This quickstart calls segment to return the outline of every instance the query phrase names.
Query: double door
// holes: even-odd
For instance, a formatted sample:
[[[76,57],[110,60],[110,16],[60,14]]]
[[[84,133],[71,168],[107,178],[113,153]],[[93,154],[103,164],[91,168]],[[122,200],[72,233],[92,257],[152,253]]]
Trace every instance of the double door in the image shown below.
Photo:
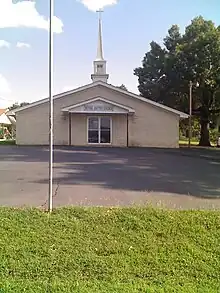
[[[87,128],[87,142],[90,144],[111,144],[112,130],[112,118],[107,116],[90,116],[92,117],[88,117]]]

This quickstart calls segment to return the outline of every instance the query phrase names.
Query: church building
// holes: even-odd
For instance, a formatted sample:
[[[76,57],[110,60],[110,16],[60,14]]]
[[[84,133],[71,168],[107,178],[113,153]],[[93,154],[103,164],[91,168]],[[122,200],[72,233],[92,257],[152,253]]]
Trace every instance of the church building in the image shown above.
[[[91,76],[92,83],[80,87],[54,96],[54,145],[85,146],[89,147],[94,146],[135,147],[163,147],[174,148],[179,147],[179,123],[180,119],[188,118],[188,115],[135,94],[117,87],[108,83],[107,63],[103,56],[102,33],[102,26],[101,17],[99,17],[99,22],[97,56],[93,63],[94,71]],[[32,103],[28,105],[15,110],[13,114],[16,116],[16,145],[49,145],[49,99],[47,98]]]

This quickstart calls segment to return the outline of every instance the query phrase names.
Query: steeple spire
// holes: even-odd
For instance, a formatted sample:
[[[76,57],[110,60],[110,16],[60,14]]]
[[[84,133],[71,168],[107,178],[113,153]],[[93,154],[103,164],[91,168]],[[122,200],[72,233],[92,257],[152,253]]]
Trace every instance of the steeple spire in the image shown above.
[[[94,72],[91,76],[93,82],[100,81],[108,83],[107,82],[109,76],[106,72],[106,61],[103,56],[103,52],[102,33],[102,23],[101,14],[104,12],[101,9],[96,12],[99,14],[99,19],[98,34],[98,38],[97,55],[95,60],[93,63],[94,68]]]
[[[103,13],[103,9],[102,11],[101,9],[96,12],[99,13],[99,26],[98,39],[97,54],[96,61],[102,61],[104,60],[103,56],[103,52],[102,37],[102,23],[101,14]]]

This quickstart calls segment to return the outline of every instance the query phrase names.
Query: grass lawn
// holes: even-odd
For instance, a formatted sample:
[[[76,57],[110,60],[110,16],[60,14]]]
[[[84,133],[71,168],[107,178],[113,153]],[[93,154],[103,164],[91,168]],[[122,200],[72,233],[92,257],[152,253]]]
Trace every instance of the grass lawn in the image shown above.
[[[179,139],[179,144],[182,145],[188,145],[188,140],[181,139],[180,141]],[[197,146],[199,143],[199,141],[191,141],[191,145],[193,146]]]
[[[38,210],[24,210],[0,208],[0,292],[14,293],[19,292],[38,293],[42,292],[95,293],[133,293],[188,292],[216,293],[220,291],[220,212],[210,211],[166,211],[147,208],[128,208],[124,209],[98,208],[64,208],[55,210],[51,216]]]
[[[0,140],[0,145],[15,145],[15,140]],[[1,291],[0,290],[0,292],[1,292]]]
[[[179,141],[179,145],[182,146],[188,146],[188,140],[186,139],[180,139]],[[191,142],[191,146],[198,146],[199,148],[199,141],[195,140],[192,140]],[[214,147],[216,148],[214,149],[219,149],[216,147],[216,143],[211,142],[211,146]],[[214,148],[209,148],[212,149]],[[206,148],[208,148],[207,146]]]

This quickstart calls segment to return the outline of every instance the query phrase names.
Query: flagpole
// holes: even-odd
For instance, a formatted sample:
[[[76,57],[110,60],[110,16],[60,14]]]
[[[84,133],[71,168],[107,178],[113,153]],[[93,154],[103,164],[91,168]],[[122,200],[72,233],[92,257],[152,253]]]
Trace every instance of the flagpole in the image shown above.
[[[52,213],[53,205],[53,30],[52,23],[54,12],[54,0],[49,0],[49,185],[48,206],[48,212]]]

